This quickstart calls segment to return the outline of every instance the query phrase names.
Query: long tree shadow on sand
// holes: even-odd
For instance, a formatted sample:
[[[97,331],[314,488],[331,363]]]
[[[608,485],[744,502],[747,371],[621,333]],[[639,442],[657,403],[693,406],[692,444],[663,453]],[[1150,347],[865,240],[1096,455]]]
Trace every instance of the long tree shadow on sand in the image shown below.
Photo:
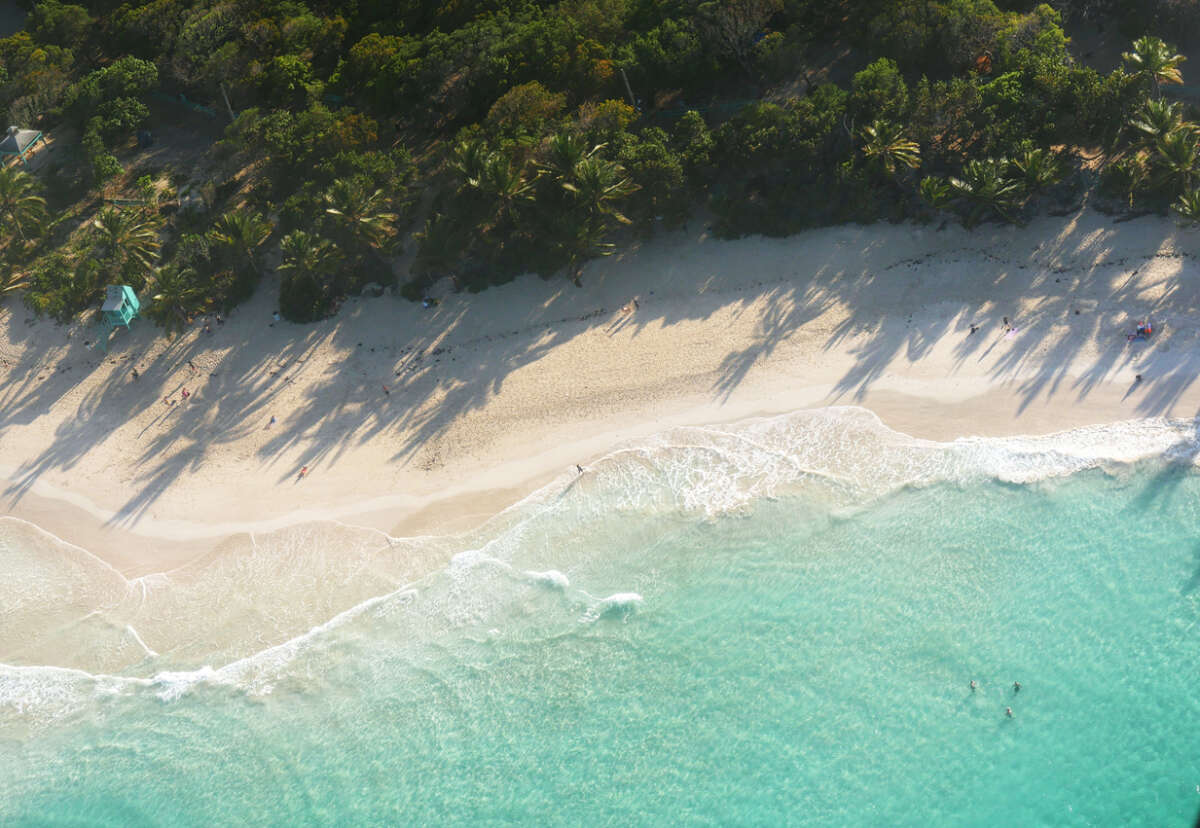
[[[1029,253],[1011,248],[1010,237],[1018,231],[1008,228],[980,227],[971,246],[889,262],[884,255],[873,255],[849,285],[827,285],[850,310],[825,343],[828,350],[847,348],[856,359],[836,385],[830,400],[861,399],[896,360],[915,362],[948,337],[958,338],[952,349],[957,366],[973,361],[985,364],[994,381],[1015,385],[1019,398],[1018,417],[1032,402],[1069,391],[1077,401],[1124,369],[1144,373],[1136,405],[1139,415],[1150,416],[1171,412],[1200,373],[1200,357],[1195,352],[1192,320],[1200,308],[1200,275],[1189,256],[1179,252],[1179,231],[1172,227],[1156,238],[1130,224],[1111,229],[1103,219],[1092,218],[1087,225],[1066,232]],[[1128,342],[1127,336],[1142,319],[1155,319],[1159,333],[1149,341]],[[1037,301],[1021,314],[991,297],[1014,294]],[[905,299],[905,289],[917,290],[938,298],[937,303],[923,308]],[[1158,259],[1157,277],[1138,276],[1139,264]],[[1101,343],[1093,355],[1083,356],[1084,345]],[[1173,321],[1188,332],[1180,339]],[[1005,316],[1013,330],[1006,331]]]
[[[1083,398],[1119,372],[1135,368],[1147,376],[1136,392],[1136,410],[1146,416],[1172,411],[1200,373],[1189,319],[1200,310],[1200,279],[1171,226],[1154,224],[1157,236],[1133,222],[1118,227],[1090,214],[1069,222],[1043,220],[1044,242],[1031,252],[1015,246],[1029,231],[991,225],[945,238],[928,228],[842,227],[794,239],[715,243],[703,237],[675,236],[640,252],[589,264],[582,291],[560,280],[522,286],[525,306],[513,308],[505,287],[424,310],[399,300],[354,300],[335,319],[309,326],[288,326],[289,338],[278,352],[262,353],[253,321],[270,319],[270,287],[208,337],[191,335],[167,345],[136,383],[124,374],[133,356],[146,348],[152,333],[145,328],[117,341],[105,367],[121,369],[109,382],[91,387],[45,451],[21,465],[4,495],[16,501],[47,471],[69,471],[94,445],[136,413],[155,406],[154,420],[125,449],[135,456],[136,494],[118,510],[113,523],[133,526],[179,476],[202,470],[211,447],[264,432],[246,467],[277,469],[276,482],[294,479],[299,465],[334,464],[349,449],[381,435],[393,438],[392,462],[434,468],[440,461],[440,442],[451,427],[492,401],[511,375],[586,332],[619,326],[622,341],[635,341],[645,328],[756,315],[753,341],[728,350],[714,367],[713,397],[728,401],[758,364],[821,318],[825,349],[849,352],[853,362],[836,384],[828,402],[862,398],[895,361],[918,361],[938,347],[952,352],[954,368],[979,362],[996,382],[1017,387],[1023,408],[1056,392]],[[0,395],[0,446],[5,425],[26,425],[76,391],[79,378],[103,364],[78,333],[52,361],[26,346]],[[195,355],[215,349],[223,355],[189,401],[168,407],[161,400],[192,380],[182,366]],[[1154,316],[1162,332],[1151,341],[1131,346],[1123,335],[1145,316]],[[1002,318],[1016,313],[992,295],[1020,295],[1032,309],[1010,320],[1018,329],[1011,338],[1002,334]],[[613,320],[635,283],[642,301],[636,313]],[[26,335],[23,321],[10,316],[0,321],[18,345]],[[1131,271],[1147,260],[1159,261],[1154,280]],[[289,410],[280,410],[285,389],[304,388]],[[1083,354],[1085,343],[1112,342]]]
[[[749,346],[727,353],[719,367],[719,377],[714,386],[714,392],[723,400],[728,400],[730,396],[743,381],[754,365],[770,356],[781,343],[798,328],[827,311],[834,301],[832,295],[811,295],[801,287],[783,289],[778,287],[766,292],[765,297],[770,304],[758,324],[754,341]]]

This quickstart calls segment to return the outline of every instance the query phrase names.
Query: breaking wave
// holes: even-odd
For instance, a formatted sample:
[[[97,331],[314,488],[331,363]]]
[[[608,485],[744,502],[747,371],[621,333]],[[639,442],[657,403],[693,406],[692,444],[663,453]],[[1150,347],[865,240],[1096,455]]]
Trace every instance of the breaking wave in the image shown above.
[[[352,646],[380,628],[401,642],[422,642],[475,626],[496,634],[498,607],[518,605],[528,614],[570,608],[571,617],[586,624],[632,618],[645,602],[633,583],[598,583],[586,564],[596,552],[578,541],[589,526],[626,525],[625,545],[639,543],[638,527],[662,518],[694,522],[737,513],[763,498],[802,497],[828,509],[866,504],[904,487],[995,480],[1024,485],[1096,468],[1114,473],[1139,461],[1193,464],[1198,448],[1197,421],[1148,419],[1077,429],[1040,437],[964,438],[948,442],[919,440],[889,429],[866,409],[842,406],[720,426],[676,428],[613,451],[590,464],[585,474],[568,473],[472,531],[452,537],[402,539],[344,524],[304,524],[264,535],[230,539],[203,560],[178,571],[128,581],[95,557],[15,519],[0,520],[0,618],[0,678],[0,729],[51,722],[117,697],[144,695],[171,704],[204,687],[260,696],[287,685],[302,692],[331,650]],[[27,663],[50,652],[62,654],[60,665]],[[61,646],[67,633],[80,639],[72,646]],[[105,657],[88,664],[96,651]]]

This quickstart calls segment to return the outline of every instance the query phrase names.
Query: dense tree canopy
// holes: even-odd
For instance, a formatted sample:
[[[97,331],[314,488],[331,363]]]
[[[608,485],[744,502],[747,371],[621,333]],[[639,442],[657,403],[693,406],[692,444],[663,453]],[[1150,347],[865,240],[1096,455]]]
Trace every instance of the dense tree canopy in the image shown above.
[[[1177,51],[1154,34],[1200,34],[1200,18],[1170,2],[983,0],[607,0],[328,3],[317,0],[247,3],[218,0],[38,0],[21,31],[0,41],[0,109],[9,121],[79,137],[54,168],[35,176],[5,173],[0,220],[18,239],[3,246],[6,272],[19,274],[32,308],[65,316],[94,302],[107,279],[120,277],[152,286],[161,324],[176,327],[207,308],[227,308],[254,292],[268,259],[281,262],[281,310],[292,319],[319,319],[368,282],[396,284],[417,299],[432,280],[450,276],[457,286],[477,290],[530,270],[579,279],[583,263],[631,239],[683,224],[695,210],[706,210],[718,234],[789,233],[813,224],[883,218],[925,220],[946,209],[968,222],[1017,219],[1080,190],[1080,152],[1105,154],[1104,189],[1118,204],[1177,205],[1181,215],[1194,216],[1200,155],[1188,108],[1166,97],[1187,69]],[[144,170],[135,149],[137,130],[182,113],[185,105],[222,124],[225,136],[179,168]],[[1102,75],[1075,59],[1061,14],[1105,19],[1128,36],[1122,68]],[[46,205],[80,221],[48,223]]]

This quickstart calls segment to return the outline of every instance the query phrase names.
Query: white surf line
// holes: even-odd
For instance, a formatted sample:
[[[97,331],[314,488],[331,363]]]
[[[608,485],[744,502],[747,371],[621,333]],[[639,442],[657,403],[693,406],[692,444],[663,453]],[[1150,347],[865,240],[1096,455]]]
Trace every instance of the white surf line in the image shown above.
[[[471,482],[448,487],[425,495],[398,493],[382,495],[333,508],[314,508],[298,509],[267,520],[198,523],[184,520],[141,517],[135,523],[114,527],[119,531],[140,536],[170,541],[203,540],[257,532],[271,532],[305,522],[339,522],[352,515],[402,508],[415,511],[451,497],[497,488],[509,463],[494,468],[487,479],[497,481],[496,485]],[[661,420],[657,431],[616,441],[616,445],[590,461],[593,466],[629,453],[645,456],[647,451],[663,446],[652,442],[654,437],[679,429],[705,428],[704,422],[690,423],[684,417]],[[29,488],[34,494],[74,505],[105,525],[120,519],[120,512],[103,508],[81,493],[64,489],[42,480],[35,480]],[[915,444],[933,446],[997,439],[1002,441],[1055,439],[1081,429],[1070,429],[1043,435],[1011,435],[1000,438],[960,438],[944,442],[923,440],[895,431],[879,421],[882,428],[894,434],[907,437]],[[575,478],[574,472],[562,472],[546,484],[499,511],[480,526],[557,488]],[[733,418],[722,424],[721,433],[734,436],[723,429],[735,430],[750,423],[790,416],[797,411],[769,415],[755,414]],[[0,479],[21,486],[23,476],[17,468],[0,463]],[[800,409],[806,411],[826,410],[832,412],[855,410],[867,411],[878,421],[878,416],[863,406],[839,405]],[[1171,424],[1196,422],[1190,419],[1153,417],[1132,419],[1109,425],[1149,421]]]

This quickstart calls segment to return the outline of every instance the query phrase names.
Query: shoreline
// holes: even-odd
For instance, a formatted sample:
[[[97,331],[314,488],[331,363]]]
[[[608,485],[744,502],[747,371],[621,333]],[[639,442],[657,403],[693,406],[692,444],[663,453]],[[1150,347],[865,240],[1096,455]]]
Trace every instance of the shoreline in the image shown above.
[[[35,485],[7,515],[88,552],[129,578],[169,572],[207,554],[224,541],[240,535],[266,534],[310,522],[330,522],[382,532],[394,539],[452,535],[476,529],[569,472],[571,464],[562,462],[565,456],[583,456],[584,468],[624,447],[671,428],[732,425],[830,406],[806,405],[778,409],[760,407],[752,412],[737,410],[733,419],[705,417],[703,408],[637,426],[600,433],[585,442],[591,454],[562,449],[492,468],[480,483],[465,482],[425,496],[385,495],[328,506],[297,510],[262,520],[205,524],[183,520],[148,520],[131,529],[112,528],[113,512],[102,509],[84,495],[43,484]],[[977,434],[969,430],[979,411],[1020,403],[1016,396],[1004,389],[991,389],[982,394],[957,400],[892,391],[872,392],[860,407],[875,413],[890,429],[916,439],[945,443],[964,437],[1003,438],[1038,437],[1090,426],[1108,425],[1140,418],[1095,419],[1099,412],[1124,413],[1119,406],[1122,389],[1109,385],[1094,392],[1106,398],[1106,404],[1086,408],[1037,409],[1020,428],[1017,417],[1004,422],[1009,427]],[[504,485],[499,482],[509,471],[525,475]],[[0,482],[11,479],[0,466]],[[69,537],[51,529],[63,526]]]
[[[1200,274],[1185,249],[1194,234],[1154,217],[1121,224],[1087,211],[1072,219],[1042,219],[1028,226],[936,230],[908,225],[826,228],[783,239],[712,240],[703,234],[666,236],[629,255],[588,264],[582,289],[528,277],[477,295],[450,296],[432,312],[391,297],[349,300],[338,317],[311,326],[271,325],[273,280],[208,337],[197,326],[170,342],[144,324],[116,335],[106,357],[84,347],[90,328],[24,320],[24,310],[9,301],[0,331],[0,498],[5,512],[85,549],[129,576],[166,571],[196,558],[233,534],[269,531],[309,520],[338,520],[404,537],[471,530],[556,477],[625,443],[677,426],[718,424],[832,405],[865,406],[896,431],[925,439],[1046,434],[1081,426],[1158,416],[1192,418],[1200,408],[1200,328],[1190,321],[1200,302]],[[1147,316],[1161,329],[1152,341],[1129,346],[1121,331]],[[640,299],[636,313],[619,311],[632,295]],[[1004,335],[1001,316],[1014,320],[1016,334]]]

